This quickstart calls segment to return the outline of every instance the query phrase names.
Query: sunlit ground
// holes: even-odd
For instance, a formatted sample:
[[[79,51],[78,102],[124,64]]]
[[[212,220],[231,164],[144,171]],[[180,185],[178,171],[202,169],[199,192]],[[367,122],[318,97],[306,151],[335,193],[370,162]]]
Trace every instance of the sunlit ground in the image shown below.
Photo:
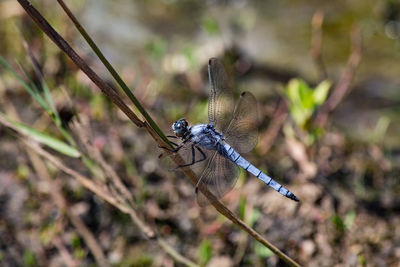
[[[221,58],[230,74],[237,96],[246,89],[257,97],[260,120],[258,146],[245,156],[248,160],[294,192],[300,198],[300,204],[283,197],[254,177],[242,172],[234,189],[223,198],[224,203],[251,227],[301,265],[309,266],[397,266],[400,259],[400,185],[399,181],[400,81],[400,5],[392,1],[337,1],[333,3],[301,1],[157,1],[98,1],[65,1],[158,125],[170,136],[172,123],[183,116],[192,123],[206,123],[209,86],[206,63],[211,56]],[[282,266],[281,260],[221,215],[211,206],[201,208],[197,204],[193,185],[181,174],[162,169],[157,156],[162,152],[148,133],[132,124],[64,54],[41,32],[16,1],[4,0],[0,2],[0,55],[27,81],[40,84],[23,44],[22,34],[37,59],[57,110],[64,121],[78,117],[90,124],[91,141],[121,178],[132,194],[140,216],[183,256],[201,265],[218,266]],[[118,266],[172,266],[175,260],[154,242],[147,240],[129,217],[84,188],[80,183],[45,160],[40,164],[16,132],[0,124],[0,266],[28,266],[97,265],[97,261],[71,214],[60,208],[62,200],[93,235],[108,263]],[[360,30],[362,42],[361,60],[347,92],[319,130],[311,126],[319,106],[312,95],[322,80],[321,69],[311,56],[312,19],[317,9],[324,12],[322,31],[322,59],[332,91],[341,79],[352,51],[350,35],[357,26]],[[0,113],[66,142],[66,137],[43,108],[2,64],[0,70]],[[42,0],[31,2],[98,74],[116,88],[116,84],[55,1]],[[63,164],[95,180],[96,168],[91,170],[80,160],[63,155],[47,147],[47,151],[62,159]],[[300,91],[310,109],[298,107],[289,92],[289,80],[298,77],[309,84]],[[76,146],[84,151],[82,144]]]

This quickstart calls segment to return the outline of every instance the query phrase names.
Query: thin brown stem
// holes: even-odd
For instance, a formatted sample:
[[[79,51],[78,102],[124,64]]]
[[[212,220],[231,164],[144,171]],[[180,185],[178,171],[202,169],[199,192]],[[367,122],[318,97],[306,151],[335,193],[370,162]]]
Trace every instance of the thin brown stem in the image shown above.
[[[79,136],[79,140],[82,142],[90,157],[94,159],[99,164],[106,174],[108,178],[118,191],[118,194],[121,195],[128,204],[134,207],[135,205],[132,196],[119,177],[112,167],[107,163],[98,149],[89,141],[94,139],[91,136],[89,123],[82,116],[80,122],[76,121],[76,119],[73,123],[72,128],[77,135]]]
[[[131,207],[124,205],[120,203],[107,192],[104,187],[102,188],[98,185],[95,184],[88,178],[75,171],[63,164],[61,160],[47,152],[38,145],[31,140],[22,139],[24,144],[41,156],[45,158],[55,165],[59,169],[75,178],[77,180],[85,187],[117,208],[121,211],[129,215],[134,222],[145,235],[149,239],[156,240],[159,245],[173,258],[177,261],[188,266],[197,266],[196,264],[187,259],[181,255],[169,245],[167,245],[163,239],[156,234],[153,230],[149,228],[147,224],[140,219],[135,211]]]
[[[262,154],[266,154],[278,136],[278,134],[287,117],[288,113],[288,110],[287,105],[284,99],[282,99],[275,111],[271,120],[271,122],[268,127],[263,136],[261,136],[260,141],[260,146],[261,152]]]
[[[48,172],[43,160],[30,150],[28,150],[28,154],[34,168],[39,177],[44,180],[50,185],[51,189],[50,194],[53,201],[57,206],[61,213],[66,213],[69,219],[85,242],[92,253],[98,265],[104,267],[109,266],[107,262],[106,258],[98,242],[92,233],[84,223],[80,217],[75,214],[72,208],[70,208],[65,198],[57,181],[53,180]]]
[[[329,115],[337,106],[348,92],[350,88],[350,85],[354,78],[355,73],[361,59],[361,37],[360,30],[358,26],[354,26],[351,31],[350,35],[351,39],[352,51],[350,55],[346,66],[337,85],[334,88],[331,94],[327,100],[320,109],[314,122],[316,126],[323,127],[326,123]]]
[[[54,29],[47,21],[32,5],[29,1],[25,0],[18,0],[18,1],[28,14],[36,23],[46,34],[62,51],[66,53],[69,57],[98,87],[111,101],[121,109],[136,126],[141,127],[143,126],[143,123],[130,108],[126,105],[115,91],[89,67],[86,63],[71,47]]]
[[[137,117],[114,91],[84,62],[68,44],[48,23],[34,7],[26,0],[17,0],[21,5],[43,31],[59,48],[67,54],[71,59],[100,89],[104,93],[131,119],[138,127],[143,127],[157,143],[161,147],[168,147],[168,145],[154,130],[146,121],[142,122]],[[252,236],[255,239],[271,250],[281,259],[291,266],[301,266],[277,248],[264,238],[252,228],[248,226],[233,213],[208,190],[204,184],[200,184],[199,188],[203,194],[207,197],[210,202],[216,209],[219,212]],[[190,169],[185,169],[184,172],[193,184],[197,184],[198,178]],[[68,169],[66,173],[78,175],[79,179],[88,186],[92,186],[92,184],[90,183],[79,174],[72,170]],[[179,155],[171,155],[171,157],[177,165],[182,165],[183,161]],[[119,206],[119,203],[116,203],[115,199],[106,195],[108,200],[112,205]],[[92,189],[104,194],[102,191],[92,187]],[[124,206],[124,211],[129,210],[130,209]],[[58,167],[62,165],[58,162]]]
[[[67,249],[63,243],[63,242],[60,237],[57,236],[52,239],[52,243],[58,250],[66,265],[71,267],[75,267],[79,266],[79,265],[76,260],[74,260],[72,256]]]
[[[57,182],[52,179],[44,163],[40,157],[32,151],[28,149],[28,156],[32,164],[34,169],[40,178],[46,181],[51,187],[50,194],[53,201],[57,206],[61,213],[66,213],[69,219],[85,242],[92,253],[96,261],[99,266],[104,267],[109,266],[107,262],[106,258],[98,242],[91,231],[89,230],[79,216],[77,216],[69,206]],[[69,254],[62,250],[59,250],[64,248],[62,243],[54,243],[57,247],[65,260],[67,265],[70,265],[70,258]],[[19,114],[13,111],[13,116],[20,122]]]
[[[327,78],[327,73],[325,65],[322,58],[322,39],[323,41],[322,34],[322,27],[324,16],[324,15],[323,11],[319,10],[314,13],[312,20],[312,25],[311,48],[311,54],[312,56],[317,69],[319,80],[323,80]]]

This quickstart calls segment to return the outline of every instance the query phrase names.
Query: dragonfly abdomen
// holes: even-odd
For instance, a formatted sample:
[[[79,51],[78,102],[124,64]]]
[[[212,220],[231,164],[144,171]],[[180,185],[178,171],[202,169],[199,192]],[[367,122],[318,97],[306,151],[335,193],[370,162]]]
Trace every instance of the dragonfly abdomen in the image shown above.
[[[253,165],[237,152],[228,144],[224,142],[223,147],[225,156],[236,164],[255,176],[261,180],[269,186],[281,194],[295,201],[299,201],[297,197],[293,193],[283,186],[267,175],[261,171]]]

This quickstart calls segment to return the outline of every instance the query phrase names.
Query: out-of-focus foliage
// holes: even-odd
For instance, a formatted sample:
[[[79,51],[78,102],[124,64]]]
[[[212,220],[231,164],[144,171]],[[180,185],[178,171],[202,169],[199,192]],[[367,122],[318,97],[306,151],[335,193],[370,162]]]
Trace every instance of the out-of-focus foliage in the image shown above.
[[[291,203],[253,177],[243,173],[236,188],[223,199],[229,207],[262,235],[304,266],[333,266],[339,264],[350,266],[396,266],[400,258],[399,204],[400,186],[398,179],[400,160],[399,64],[399,5],[393,1],[355,1],[315,2],[311,5],[309,1],[133,1],[117,0],[79,1],[67,2],[91,35],[146,109],[167,134],[171,134],[170,123],[183,116],[192,123],[207,122],[208,81],[206,67],[209,57],[221,57],[229,73],[237,96],[244,90],[251,91],[257,98],[261,117],[258,146],[246,158],[293,191],[301,200],[299,204]],[[212,266],[278,266],[282,264],[275,255],[225,220],[211,207],[197,207],[193,186],[179,174],[161,169],[157,157],[161,152],[145,132],[133,126],[63,54],[37,28],[14,0],[2,0],[0,4],[0,53],[3,59],[0,69],[0,111],[16,122],[15,113],[28,128],[62,141],[80,151],[81,147],[70,143],[68,125],[63,125],[64,118],[88,118],[93,142],[135,197],[134,204],[149,224],[178,252],[197,263]],[[56,205],[52,193],[57,189],[70,208],[85,224],[101,247],[109,263],[116,266],[168,266],[175,263],[154,241],[147,240],[129,218],[47,162],[41,168],[27,153],[27,149],[15,137],[15,133],[0,125],[0,265],[50,266],[66,264],[65,252],[77,265],[87,266],[96,264],[92,252],[65,212]],[[363,39],[362,61],[349,92],[329,117],[324,129],[312,129],[310,122],[333,88],[327,81],[318,84],[317,72],[309,54],[312,16],[317,9],[325,11],[322,55],[330,81],[335,85],[346,66],[350,49],[349,34],[353,25],[360,25]],[[87,62],[90,66],[120,92],[53,0],[31,1]],[[88,159],[61,157],[68,166],[85,175],[98,177],[98,166]],[[23,33],[41,67],[43,78],[37,77],[23,46],[19,31]],[[45,167],[54,183],[45,180],[40,169]],[[284,101],[279,88],[285,88]],[[58,152],[47,150],[57,156]]]
[[[329,90],[331,86],[330,82],[326,80],[321,82],[314,88],[310,88],[304,80],[298,79],[291,79],[285,89],[285,91],[290,103],[289,105],[290,113],[295,122],[301,127],[305,128],[307,123],[318,107],[322,105],[326,99],[328,95]]]
[[[209,240],[205,239],[200,245],[198,250],[199,258],[199,262],[202,264],[200,265],[204,265],[208,263],[212,256],[212,249],[211,244]]]

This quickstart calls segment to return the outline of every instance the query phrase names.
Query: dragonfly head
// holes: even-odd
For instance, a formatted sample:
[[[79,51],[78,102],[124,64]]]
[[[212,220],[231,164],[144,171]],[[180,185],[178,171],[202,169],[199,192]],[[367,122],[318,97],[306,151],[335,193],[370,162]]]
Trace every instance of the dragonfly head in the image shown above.
[[[172,128],[172,129],[177,137],[183,137],[188,130],[188,122],[183,118],[173,123]]]

